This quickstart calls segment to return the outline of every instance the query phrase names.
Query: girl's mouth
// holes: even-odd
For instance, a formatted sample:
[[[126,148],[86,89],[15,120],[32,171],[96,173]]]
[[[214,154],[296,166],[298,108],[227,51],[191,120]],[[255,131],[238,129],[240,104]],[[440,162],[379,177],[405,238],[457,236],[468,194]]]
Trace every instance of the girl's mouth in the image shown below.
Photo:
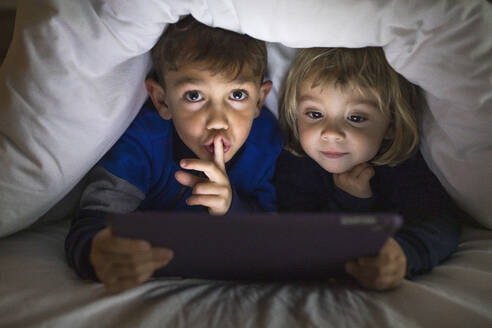
[[[343,157],[343,156],[348,154],[349,153],[335,152],[321,152],[325,157],[331,159],[335,159]]]

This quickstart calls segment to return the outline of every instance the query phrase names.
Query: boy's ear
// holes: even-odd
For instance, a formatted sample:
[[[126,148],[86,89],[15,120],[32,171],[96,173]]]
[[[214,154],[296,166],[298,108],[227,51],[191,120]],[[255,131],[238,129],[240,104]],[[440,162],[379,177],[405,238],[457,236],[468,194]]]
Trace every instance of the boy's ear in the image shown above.
[[[259,116],[262,107],[267,96],[268,95],[272,88],[272,81],[268,80],[266,81],[265,81],[261,84],[259,92],[259,96],[257,104],[257,110],[255,116],[255,118]]]
[[[152,102],[157,110],[159,114],[163,119],[168,120],[172,118],[172,114],[166,102],[165,98],[166,94],[163,88],[159,83],[152,79],[145,79],[145,86],[150,97]]]

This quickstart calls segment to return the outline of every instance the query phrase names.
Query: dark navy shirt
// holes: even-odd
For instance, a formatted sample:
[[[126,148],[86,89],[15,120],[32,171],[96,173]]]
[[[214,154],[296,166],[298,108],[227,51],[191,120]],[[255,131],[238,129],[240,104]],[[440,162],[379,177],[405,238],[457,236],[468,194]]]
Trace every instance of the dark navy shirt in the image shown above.
[[[345,212],[395,212],[401,214],[404,220],[403,228],[393,236],[403,249],[407,259],[407,279],[429,271],[456,250],[461,229],[461,222],[466,216],[448,195],[436,177],[429,169],[420,153],[418,153],[403,163],[395,167],[385,166],[375,166],[375,175],[370,181],[373,197],[365,199],[355,197],[338,188],[334,183],[332,174],[326,171],[309,157],[297,157],[284,150],[278,158],[274,183],[276,187],[279,212],[320,212],[324,211]]]

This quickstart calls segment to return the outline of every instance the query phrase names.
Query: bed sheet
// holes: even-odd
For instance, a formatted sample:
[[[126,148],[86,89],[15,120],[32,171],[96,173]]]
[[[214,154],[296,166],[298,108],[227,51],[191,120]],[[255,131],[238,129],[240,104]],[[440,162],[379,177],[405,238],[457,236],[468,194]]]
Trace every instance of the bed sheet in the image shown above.
[[[156,279],[134,289],[115,295],[107,294],[101,284],[80,280],[64,261],[63,242],[70,223],[68,219],[53,224],[34,227],[0,240],[0,327],[234,327],[460,327],[492,327],[492,231],[466,227],[462,235],[458,251],[448,260],[429,274],[421,276],[413,281],[405,281],[400,288],[387,292],[372,292],[361,289],[351,282],[271,283],[216,281],[189,279]]]

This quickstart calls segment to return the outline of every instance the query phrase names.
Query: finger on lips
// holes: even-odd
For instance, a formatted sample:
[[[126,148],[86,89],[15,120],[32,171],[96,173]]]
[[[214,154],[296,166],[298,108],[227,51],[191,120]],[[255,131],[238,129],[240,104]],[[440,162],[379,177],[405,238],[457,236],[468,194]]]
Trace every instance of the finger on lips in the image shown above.
[[[223,145],[223,141],[221,136],[216,136],[214,139],[214,161],[217,166],[223,171],[225,171],[224,152]]]

